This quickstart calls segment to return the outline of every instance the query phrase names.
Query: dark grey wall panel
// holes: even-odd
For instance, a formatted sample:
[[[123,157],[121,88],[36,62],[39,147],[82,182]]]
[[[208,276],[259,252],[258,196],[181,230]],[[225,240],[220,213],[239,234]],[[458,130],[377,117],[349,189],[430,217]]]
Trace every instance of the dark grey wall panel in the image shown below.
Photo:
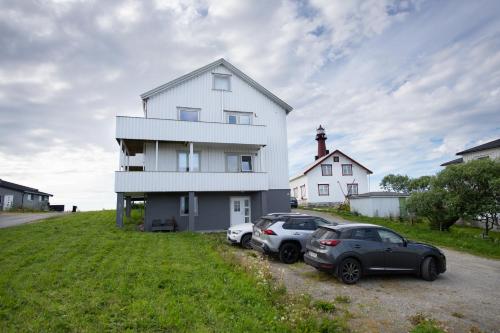
[[[267,213],[278,212],[291,212],[290,205],[290,201],[289,189],[273,189],[268,191],[267,192]]]

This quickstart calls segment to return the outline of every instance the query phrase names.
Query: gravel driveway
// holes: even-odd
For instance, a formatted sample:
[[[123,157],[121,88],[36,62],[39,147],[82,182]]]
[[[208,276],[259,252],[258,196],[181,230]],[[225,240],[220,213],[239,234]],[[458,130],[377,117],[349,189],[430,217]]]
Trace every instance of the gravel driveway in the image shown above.
[[[40,220],[56,216],[60,216],[65,213],[56,212],[54,213],[18,213],[0,212],[0,228],[5,228],[23,224],[30,223]]]
[[[333,301],[338,296],[349,296],[351,302],[347,309],[355,316],[351,321],[354,330],[361,332],[408,332],[412,326],[408,318],[419,313],[442,322],[450,332],[469,332],[473,326],[484,332],[500,332],[500,261],[487,259],[451,250],[443,249],[447,258],[447,271],[434,282],[428,282],[412,276],[384,276],[363,278],[359,283],[353,286],[347,286],[328,274],[320,272],[302,262],[292,265],[285,265],[273,259],[269,259],[273,275],[284,283],[290,292],[310,294],[313,298]],[[335,220],[331,215],[307,211],[308,213]]]

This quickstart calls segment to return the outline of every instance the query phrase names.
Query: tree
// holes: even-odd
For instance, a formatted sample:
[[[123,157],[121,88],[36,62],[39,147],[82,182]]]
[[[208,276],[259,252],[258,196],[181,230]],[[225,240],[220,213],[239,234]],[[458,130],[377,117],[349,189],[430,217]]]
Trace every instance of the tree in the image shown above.
[[[433,178],[433,176],[422,176],[418,178],[414,178],[410,180],[408,188],[409,188],[409,192],[424,192],[430,190],[430,184]]]
[[[409,211],[414,213],[419,216],[426,217],[429,221],[431,229],[437,229],[441,231],[447,231],[459,218],[459,214],[449,202],[448,197],[448,193],[444,190],[440,188],[434,187],[431,186],[430,190],[423,192],[414,192],[407,200],[407,207]]]
[[[385,191],[396,192],[409,193],[409,189],[410,179],[407,175],[399,175],[389,174],[384,177],[381,181],[380,185]]]

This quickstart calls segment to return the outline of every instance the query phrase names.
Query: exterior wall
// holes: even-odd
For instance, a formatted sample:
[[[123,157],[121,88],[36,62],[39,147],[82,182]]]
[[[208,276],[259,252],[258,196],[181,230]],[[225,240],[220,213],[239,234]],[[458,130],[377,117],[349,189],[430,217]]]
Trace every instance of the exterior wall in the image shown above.
[[[231,75],[231,91],[225,92],[212,89],[213,73],[231,74],[224,66],[220,66],[211,72],[207,72],[180,85],[160,93],[148,99],[147,106],[147,118],[178,119],[178,107],[200,108],[199,120],[209,122],[225,122],[224,111],[237,111],[250,112],[254,114],[252,121],[254,125],[266,125],[267,146],[262,148],[264,168],[269,174],[269,186],[273,189],[288,189],[288,164],[286,118],[286,112],[280,106],[235,75]]]
[[[294,197],[294,189],[297,188],[297,195],[296,199],[297,199],[299,204],[305,204],[307,203],[308,193],[308,188],[309,188],[308,184],[308,180],[307,176],[302,176],[300,177],[295,179],[290,182],[290,195]],[[302,198],[301,193],[301,189],[299,188],[303,185],[307,186],[306,187],[306,191],[305,196],[306,197]]]
[[[230,196],[249,196],[251,200],[251,221],[255,220],[261,216],[271,212],[283,211],[286,212],[290,211],[288,194],[288,190],[272,190],[274,191],[254,192],[199,192],[194,194],[198,199],[198,216],[195,217],[195,231],[209,231],[224,230],[230,227]],[[187,192],[170,192],[168,193],[148,193],[146,203],[145,218],[148,222],[154,219],[168,219],[175,218],[178,225],[179,230],[183,231],[188,229],[188,216],[180,216],[180,197],[189,195]]]
[[[400,206],[398,197],[369,197],[365,198],[350,198],[350,208],[351,212],[356,212],[362,215],[372,217],[399,217],[400,213]]]
[[[39,201],[39,195],[33,194],[33,200],[28,200],[28,194],[8,188],[0,187],[0,198],[1,196],[0,205],[0,210],[4,209],[3,208],[4,199],[5,195],[13,195],[13,203],[12,208],[21,208],[37,210],[48,210],[49,201]]]
[[[489,149],[477,152],[473,152],[462,155],[464,162],[466,162],[477,159],[479,158],[488,156],[489,158],[494,159],[500,158],[500,148],[496,148],[492,149]]]
[[[358,194],[369,192],[369,185],[368,172],[348,158],[341,154],[334,154],[315,167],[304,176],[290,182],[290,188],[299,187],[299,197],[300,195],[300,185],[306,183],[307,197],[304,203],[313,204],[321,204],[340,203],[345,201],[345,195],[347,195],[347,184],[358,183]],[[318,192],[318,184],[329,184],[329,196],[320,196]],[[342,164],[352,164],[353,176],[342,176]],[[332,165],[332,176],[322,176],[321,164],[328,164]],[[333,159],[335,156],[339,156],[339,162],[334,162]]]

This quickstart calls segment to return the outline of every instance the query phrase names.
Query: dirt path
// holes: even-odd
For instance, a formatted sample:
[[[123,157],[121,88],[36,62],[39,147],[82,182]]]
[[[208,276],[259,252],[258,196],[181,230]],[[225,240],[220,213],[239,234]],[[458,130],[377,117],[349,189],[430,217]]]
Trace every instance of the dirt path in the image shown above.
[[[333,301],[338,296],[348,296],[351,302],[347,309],[355,316],[351,321],[354,330],[361,332],[408,332],[412,326],[408,318],[419,313],[442,322],[452,332],[469,332],[472,326],[484,332],[500,332],[500,261],[487,259],[455,251],[444,249],[447,259],[448,271],[433,282],[427,282],[413,276],[394,276],[366,277],[353,287],[345,285],[329,274],[319,272],[302,262],[292,265],[285,265],[273,259],[269,259],[273,275],[284,283],[289,292],[310,294],[313,298]],[[308,211],[309,214],[313,214],[333,220],[331,215]]]
[[[2,212],[0,215],[0,228],[5,228],[33,222],[43,219],[50,218],[50,217],[63,215],[64,213],[17,213]]]

